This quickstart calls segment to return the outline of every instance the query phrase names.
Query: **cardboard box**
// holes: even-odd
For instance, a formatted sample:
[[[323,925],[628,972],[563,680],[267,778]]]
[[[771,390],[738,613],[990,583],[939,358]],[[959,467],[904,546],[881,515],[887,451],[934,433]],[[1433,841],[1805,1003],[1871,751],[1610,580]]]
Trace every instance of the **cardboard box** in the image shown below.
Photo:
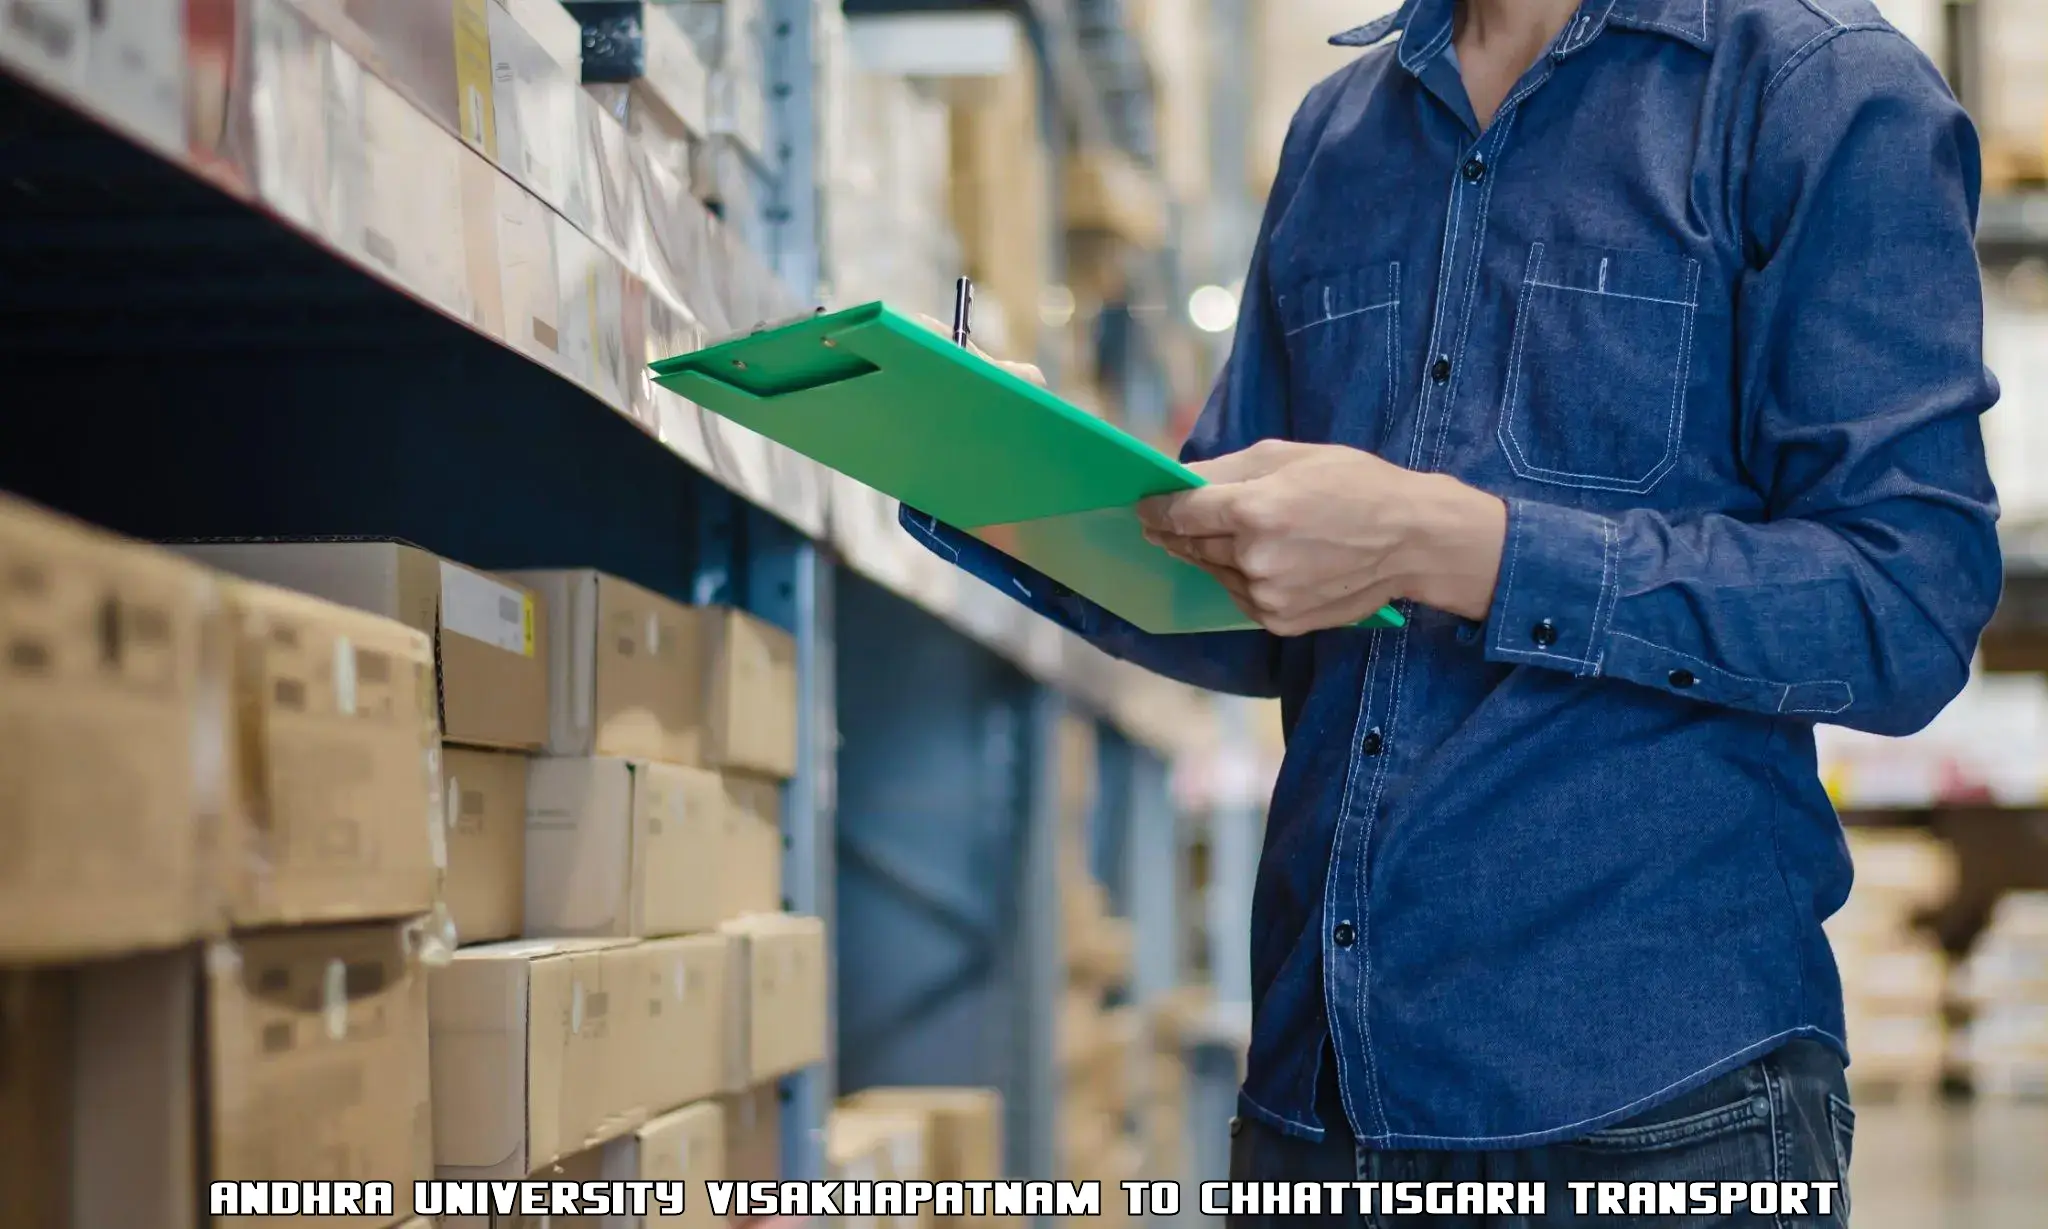
[[[777,1181],[782,1176],[779,1090],[772,1084],[765,1084],[719,1097],[724,1130],[726,1172],[729,1179],[739,1181]]]
[[[873,1180],[908,1182],[927,1181],[927,1122],[920,1114],[837,1107],[830,1113],[825,1131],[828,1176],[850,1183]],[[934,1216],[877,1216],[877,1224],[899,1229],[936,1221]]]
[[[722,1089],[733,943],[724,935],[701,935],[652,941],[635,946],[624,958],[634,967],[627,1004],[636,1015],[643,1035],[634,1043],[644,1059],[633,1073],[633,1090],[652,1113],[659,1114],[715,1094]]]
[[[615,1229],[614,1219],[601,1215],[578,1215],[554,1216],[542,1214],[534,1216],[522,1215],[502,1216],[492,1215],[487,1218],[446,1218],[443,1229],[501,1229]],[[605,1160],[609,1145],[600,1145],[573,1154],[558,1161],[541,1167],[528,1176],[530,1181],[567,1181],[581,1183],[597,1183],[606,1179]],[[471,1221],[469,1225],[462,1224],[463,1219]]]
[[[705,674],[699,612],[632,584],[594,571],[513,572],[514,579],[541,594],[554,617],[549,648],[550,688],[548,751],[554,756],[614,756],[692,765],[706,762],[703,743]]]
[[[0,1229],[194,1229],[199,1213],[197,1047],[199,961],[191,949],[60,969],[0,971],[0,1191]]]
[[[580,79],[582,39],[581,24],[554,0],[498,0],[511,17],[572,77]]]
[[[708,771],[645,761],[608,758],[542,758],[532,763],[527,782],[525,923],[529,935],[640,937],[708,931],[720,920],[721,839],[725,826],[725,794],[719,779]]]
[[[782,879],[783,841],[780,822],[781,786],[778,782],[728,772],[723,778],[727,804],[725,812],[724,863],[719,877],[721,918],[734,918],[753,913],[773,913],[785,908]]]
[[[442,821],[438,753],[431,722],[432,656],[427,637],[398,623],[284,589],[224,579],[222,587],[233,628],[240,770],[239,822],[226,851],[230,917],[237,926],[358,920],[422,913],[432,907],[438,877],[434,836]]]
[[[825,933],[820,919],[782,914],[759,914],[726,921],[718,929],[734,940],[732,988],[725,1087],[728,1092],[759,1084],[821,1061],[824,1056],[827,1006]]]
[[[722,1221],[712,1214],[703,1183],[727,1179],[723,1112],[715,1101],[690,1105],[656,1119],[605,1147],[604,1179],[615,1181],[681,1181],[689,1183],[682,1215],[674,1217],[656,1210],[643,1218],[623,1217],[620,1229],[709,1229]]]
[[[876,1087],[859,1091],[842,1100],[842,1107],[851,1110],[917,1115],[926,1123],[929,1146],[927,1157],[928,1177],[934,1181],[975,1181],[1000,1179],[1004,1173],[1002,1139],[1002,1102],[1000,1092],[986,1088],[931,1087]]]
[[[442,895],[455,925],[458,942],[467,944],[514,938],[523,932],[526,861],[526,812],[529,759],[523,755],[450,747],[443,751],[446,867]]]
[[[177,544],[178,551],[237,576],[298,591],[394,620],[430,636],[438,658],[438,713],[442,734],[451,743],[512,750],[537,750],[547,742],[547,606],[527,590],[499,578],[461,566],[405,543],[374,540],[324,540],[311,542],[210,542]]]
[[[0,496],[0,799],[0,959],[10,963],[71,958],[174,945],[204,933],[217,922],[208,849],[218,839],[226,782],[226,652],[214,617],[215,589],[204,571],[169,553],[134,544]]]
[[[795,639],[785,631],[741,611],[719,607],[705,611],[706,654],[710,669],[708,715],[711,763],[718,768],[782,780],[796,776],[798,694]]]
[[[387,924],[274,931],[214,943],[206,957],[212,1179],[242,1181],[296,1181],[387,1177],[409,1192],[411,1180],[432,1177],[432,1121],[429,1107],[427,978],[415,952],[416,936],[408,924]],[[224,1218],[223,1224],[361,1224],[360,1217],[271,1217]]]
[[[435,1168],[441,1178],[517,1178],[630,1130],[648,1115],[622,1092],[634,1063],[634,1029],[620,1027],[612,993],[625,987],[621,958],[631,945],[614,939],[525,940],[460,949],[447,964],[432,971],[430,1003]]]

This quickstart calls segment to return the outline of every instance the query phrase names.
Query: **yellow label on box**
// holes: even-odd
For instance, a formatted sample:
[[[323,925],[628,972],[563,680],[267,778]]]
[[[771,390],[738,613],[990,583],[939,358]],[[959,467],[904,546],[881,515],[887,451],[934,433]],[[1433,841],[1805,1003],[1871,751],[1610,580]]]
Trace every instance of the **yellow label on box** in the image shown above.
[[[524,596],[522,607],[523,656],[531,658],[535,651],[535,601],[531,594]]]
[[[456,74],[457,100],[463,139],[495,161],[497,157],[492,57],[487,6],[492,0],[453,0],[453,50]]]

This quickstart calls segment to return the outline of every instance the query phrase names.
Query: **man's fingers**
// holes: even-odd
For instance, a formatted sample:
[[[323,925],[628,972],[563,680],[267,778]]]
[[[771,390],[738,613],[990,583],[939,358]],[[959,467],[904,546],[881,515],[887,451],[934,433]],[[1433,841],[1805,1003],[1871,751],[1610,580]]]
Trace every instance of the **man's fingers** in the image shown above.
[[[1235,571],[1241,571],[1238,558],[1238,539],[1229,536],[1206,537],[1188,537],[1174,534],[1148,531],[1147,538],[1168,552],[1190,563],[1227,567]]]
[[[967,348],[976,355],[995,364],[1014,375],[1040,387],[1046,387],[1048,383],[1041,369],[1034,364],[996,359],[983,350],[969,338]],[[914,318],[926,328],[950,340],[952,333],[951,326],[923,313],[917,313]]]
[[[1148,529],[1182,538],[1214,537],[1234,533],[1237,527],[1235,506],[1242,493],[1238,486],[1229,485],[1203,487],[1190,491],[1148,499],[1139,504],[1137,510],[1140,521]]]
[[[1295,446],[1285,441],[1263,440],[1246,449],[1207,461],[1192,463],[1187,467],[1212,484],[1242,482],[1268,475],[1285,463],[1295,451]]]

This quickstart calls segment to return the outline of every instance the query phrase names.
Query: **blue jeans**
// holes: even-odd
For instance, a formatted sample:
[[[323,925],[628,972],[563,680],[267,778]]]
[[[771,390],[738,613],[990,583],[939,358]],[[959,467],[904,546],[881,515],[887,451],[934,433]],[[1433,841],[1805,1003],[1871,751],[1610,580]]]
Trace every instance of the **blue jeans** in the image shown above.
[[[1333,1213],[1327,1203],[1308,1216],[1298,1204],[1285,1214],[1262,1211],[1228,1218],[1230,1226],[1314,1223],[1376,1229],[1516,1229],[1585,1224],[1685,1229],[1755,1226],[1773,1229],[1836,1229],[1849,1225],[1847,1179],[1854,1124],[1841,1060],[1824,1044],[1797,1041],[1637,1117],[1568,1142],[1506,1152],[1378,1151],[1358,1147],[1346,1132],[1330,1131],[1322,1143],[1302,1142],[1249,1119],[1232,1121],[1231,1178],[1240,1182],[1420,1184],[1403,1188],[1376,1187],[1371,1209],[1358,1208],[1358,1188],[1336,1192],[1342,1207]],[[1408,1201],[1427,1197],[1429,1183],[1518,1183],[1493,1189],[1491,1198],[1513,1209],[1413,1211]],[[1757,1194],[1772,1207],[1754,1206],[1723,1188],[1723,1184],[1811,1183],[1797,1192],[1802,1207],[1788,1212],[1783,1188]],[[1525,1184],[1542,1184],[1543,1210],[1534,1211]],[[1391,1211],[1381,1207],[1381,1197],[1401,1191]],[[1450,1200],[1456,1191],[1438,1187],[1438,1199]],[[1671,1199],[1684,1202],[1678,1215],[1669,1214]]]

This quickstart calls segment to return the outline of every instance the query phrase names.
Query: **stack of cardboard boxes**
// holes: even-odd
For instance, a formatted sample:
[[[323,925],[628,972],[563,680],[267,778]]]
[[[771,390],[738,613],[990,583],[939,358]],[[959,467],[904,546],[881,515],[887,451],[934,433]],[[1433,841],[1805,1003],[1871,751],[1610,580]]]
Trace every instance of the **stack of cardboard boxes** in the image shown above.
[[[9,501],[0,503],[0,626],[6,681],[0,688],[0,823],[10,881],[0,900],[0,986],[0,1139],[6,1140],[0,1223],[40,1228],[145,1225],[182,1229],[198,1222],[200,1170],[244,1180],[385,1177],[404,1186],[431,1173],[426,961],[441,942],[424,920],[437,900],[438,744],[435,640],[414,627],[282,589],[220,576],[193,562]]]
[[[1927,833],[1915,830],[1851,829],[1850,846],[1856,869],[1855,885],[1846,906],[1825,924],[1843,981],[1849,1045],[1856,1058],[1849,1075],[1860,1089],[1923,1097],[1937,1091],[1944,1070],[1946,1030],[1944,1004],[1949,960],[1920,920],[1946,900],[1954,888],[1957,866],[1948,847]]]
[[[736,610],[687,607],[617,577],[586,570],[512,573],[551,610],[544,754],[528,766],[523,807],[522,939],[463,948],[434,976],[432,992],[437,1169],[447,1177],[508,1177],[545,1173],[575,1178],[773,1178],[780,1169],[773,1081],[822,1057],[826,955],[820,922],[781,914],[780,784],[795,773],[797,689],[793,642],[785,633]]]
[[[826,1135],[831,1176],[842,1181],[892,1180],[944,1182],[990,1181],[1002,1177],[1002,1101],[994,1089],[949,1087],[875,1087],[847,1097],[833,1110]],[[974,1215],[970,1204],[968,1214],[939,1216],[927,1207],[920,1216],[876,1219],[906,1229],[914,1225],[936,1229],[993,1223],[993,1215]]]
[[[1187,1054],[1191,1041],[1211,1007],[1212,993],[1208,986],[1192,985],[1177,988],[1150,1004],[1147,1010],[1148,1048],[1144,1058],[1147,1074],[1136,1114],[1144,1155],[1142,1171],[1149,1180],[1188,1180],[1188,1097]]]
[[[1039,360],[1042,301],[1050,276],[1048,207],[1051,178],[1049,160],[1039,129],[1039,96],[1036,66],[1027,54],[1001,75],[950,82],[950,216],[959,237],[963,264],[977,285],[978,334],[985,348],[1022,361]]]
[[[1956,1066],[1980,1097],[2048,1100],[2048,892],[2012,892],[2001,898],[1954,979],[1955,998],[1971,1015],[1967,1024],[1955,1037]]]
[[[820,922],[781,914],[779,793],[795,762],[795,656],[788,636],[735,610],[684,607],[595,572],[492,576],[388,540],[134,544],[8,500],[0,515],[0,841],[10,852],[0,870],[0,1177],[4,1229],[194,1225],[200,1180],[390,1179],[407,1213],[413,1179],[571,1173],[618,1178],[774,1177],[780,1169],[774,1081],[822,1057],[827,959]],[[699,1187],[686,1223],[705,1215]]]

